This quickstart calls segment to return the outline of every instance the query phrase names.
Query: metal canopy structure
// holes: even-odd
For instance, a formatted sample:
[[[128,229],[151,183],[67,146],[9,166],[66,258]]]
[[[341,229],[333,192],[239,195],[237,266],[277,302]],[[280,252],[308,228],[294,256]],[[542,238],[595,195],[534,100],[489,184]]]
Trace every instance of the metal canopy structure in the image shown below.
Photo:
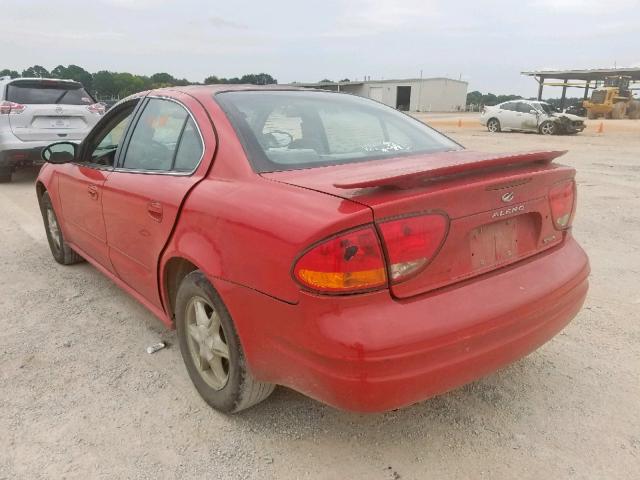
[[[640,68],[616,68],[612,69],[597,69],[575,70],[559,70],[553,71],[549,70],[520,72],[521,74],[534,77],[539,84],[538,93],[538,100],[542,100],[543,85],[562,86],[561,109],[564,108],[567,88],[571,87],[584,88],[584,99],[588,98],[590,88],[597,88],[599,83],[602,83],[608,77],[623,76],[630,77],[632,82],[640,82]],[[577,81],[586,82],[583,84],[570,84],[569,81]],[[562,82],[556,83],[544,83],[550,80],[559,80]]]

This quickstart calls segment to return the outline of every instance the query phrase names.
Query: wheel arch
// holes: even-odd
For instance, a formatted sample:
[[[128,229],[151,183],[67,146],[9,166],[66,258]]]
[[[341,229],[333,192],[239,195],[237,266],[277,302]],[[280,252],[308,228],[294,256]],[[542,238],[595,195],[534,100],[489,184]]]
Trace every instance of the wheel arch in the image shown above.
[[[162,269],[161,286],[162,284],[162,296],[164,297],[168,315],[173,325],[175,322],[175,303],[178,290],[181,282],[188,274],[196,270],[202,270],[194,262],[182,256],[172,256],[166,260]]]

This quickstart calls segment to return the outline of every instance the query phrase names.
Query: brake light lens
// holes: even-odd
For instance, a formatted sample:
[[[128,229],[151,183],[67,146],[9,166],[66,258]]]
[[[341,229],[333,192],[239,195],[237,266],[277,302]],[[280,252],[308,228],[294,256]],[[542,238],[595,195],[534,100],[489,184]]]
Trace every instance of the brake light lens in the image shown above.
[[[88,106],[87,105],[87,109],[92,113],[99,115],[103,115],[105,112],[105,105],[101,103],[96,103]]]
[[[24,112],[26,106],[18,103],[7,101],[2,101],[0,104],[0,114],[6,115],[13,114],[20,114]]]
[[[558,230],[563,230],[568,229],[571,225],[574,211],[575,197],[575,184],[573,180],[569,180],[558,183],[550,188],[549,195],[550,206],[554,227]]]
[[[293,273],[298,282],[311,289],[326,293],[348,293],[379,288],[385,286],[387,282],[385,265],[380,244],[376,233],[373,227],[366,227],[331,238],[312,248],[301,256],[295,264]]]
[[[408,279],[415,275],[428,265],[432,259],[436,256],[445,240],[448,231],[449,221],[448,217],[442,214],[425,214],[380,223],[379,226],[386,249],[389,263],[389,270],[392,283],[397,283]]]

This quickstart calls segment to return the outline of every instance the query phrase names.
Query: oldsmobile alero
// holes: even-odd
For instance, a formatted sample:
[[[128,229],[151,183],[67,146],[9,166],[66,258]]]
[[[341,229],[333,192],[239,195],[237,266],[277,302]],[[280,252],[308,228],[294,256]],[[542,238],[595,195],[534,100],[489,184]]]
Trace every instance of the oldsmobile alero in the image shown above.
[[[578,313],[588,289],[589,260],[570,232],[576,203],[575,170],[553,162],[563,152],[547,151],[496,155],[469,151],[415,119],[376,102],[350,95],[317,91],[246,86],[195,86],[149,91],[123,100],[106,113],[80,145],[63,141],[46,147],[36,190],[54,260],[66,265],[85,259],[148,308],[169,328],[176,328],[183,360],[197,391],[214,408],[227,412],[239,411],[264,400],[278,383],[339,408],[366,412],[385,411],[418,402],[481,377],[529,353],[556,335]]]

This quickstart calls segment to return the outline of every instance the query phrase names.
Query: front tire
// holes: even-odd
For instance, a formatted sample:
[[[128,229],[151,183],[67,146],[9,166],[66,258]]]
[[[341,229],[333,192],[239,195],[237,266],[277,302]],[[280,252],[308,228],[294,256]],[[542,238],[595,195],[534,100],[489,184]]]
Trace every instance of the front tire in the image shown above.
[[[553,122],[549,121],[545,121],[540,125],[540,129],[539,130],[541,134],[546,135],[553,135],[557,133],[557,125]]]
[[[487,127],[488,131],[492,133],[496,133],[501,131],[501,126],[499,120],[495,118],[490,118],[487,123]]]
[[[52,255],[57,262],[63,265],[69,265],[81,262],[84,259],[72,249],[65,240],[56,215],[51,202],[48,192],[44,192],[40,201],[40,206],[48,242]]]
[[[176,327],[182,356],[189,375],[198,392],[207,403],[217,410],[227,413],[234,413],[248,408],[264,400],[273,392],[276,385],[257,381],[248,369],[242,347],[232,319],[219,295],[201,271],[197,270],[188,274],[183,280],[178,290],[176,301]]]

